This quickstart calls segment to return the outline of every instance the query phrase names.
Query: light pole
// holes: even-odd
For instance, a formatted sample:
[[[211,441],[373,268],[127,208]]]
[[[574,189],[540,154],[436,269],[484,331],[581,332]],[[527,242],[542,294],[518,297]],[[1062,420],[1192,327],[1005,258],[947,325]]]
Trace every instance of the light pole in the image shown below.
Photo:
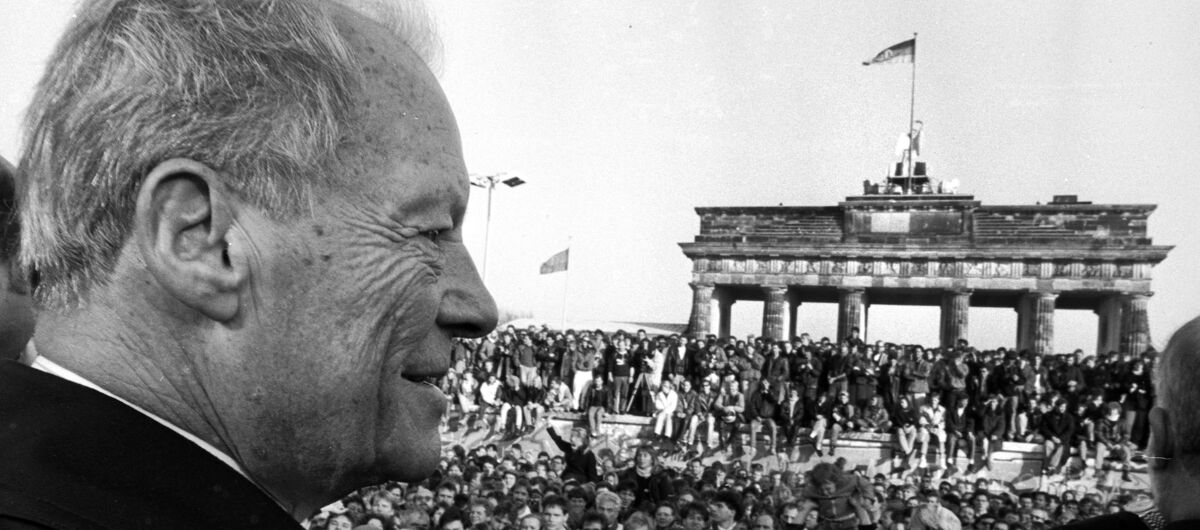
[[[482,279],[486,284],[487,270],[487,260],[489,244],[490,226],[490,221],[492,206],[492,193],[495,187],[498,182],[510,187],[515,187],[526,183],[520,178],[515,176],[509,177],[507,173],[502,172],[491,175],[483,175],[473,174],[469,175],[471,185],[482,188],[486,188],[488,193],[487,198],[487,209],[485,227],[485,244],[482,261]]]

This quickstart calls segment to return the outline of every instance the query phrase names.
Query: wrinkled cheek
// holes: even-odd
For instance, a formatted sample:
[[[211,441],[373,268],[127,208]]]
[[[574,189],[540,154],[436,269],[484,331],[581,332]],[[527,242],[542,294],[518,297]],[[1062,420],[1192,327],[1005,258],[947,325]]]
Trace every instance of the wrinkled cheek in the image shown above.
[[[342,292],[329,294],[341,298],[347,310],[332,316],[341,329],[361,329],[365,324],[369,329],[364,337],[382,347],[398,340],[403,343],[418,339],[433,328],[437,310],[436,279],[422,263],[413,257],[393,256],[389,259],[374,254],[356,256],[347,268],[339,273],[346,276],[346,288]]]

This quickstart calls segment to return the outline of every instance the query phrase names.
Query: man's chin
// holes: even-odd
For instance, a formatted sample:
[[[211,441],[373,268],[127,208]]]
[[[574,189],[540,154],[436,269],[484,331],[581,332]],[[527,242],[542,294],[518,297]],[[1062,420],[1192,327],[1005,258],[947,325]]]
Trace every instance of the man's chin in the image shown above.
[[[438,428],[446,408],[446,400],[436,388],[412,384],[397,385],[402,391],[395,396],[394,407],[385,415],[389,422],[381,426],[382,439],[378,440],[377,461],[380,467],[378,471],[390,480],[413,481],[426,479],[436,468],[440,460],[441,440]]]
[[[440,451],[441,447],[440,436],[435,428],[422,433],[410,427],[407,431],[403,431],[390,439],[383,445],[380,457],[381,471],[387,480],[410,482],[422,480],[430,476],[437,467],[440,460]]]

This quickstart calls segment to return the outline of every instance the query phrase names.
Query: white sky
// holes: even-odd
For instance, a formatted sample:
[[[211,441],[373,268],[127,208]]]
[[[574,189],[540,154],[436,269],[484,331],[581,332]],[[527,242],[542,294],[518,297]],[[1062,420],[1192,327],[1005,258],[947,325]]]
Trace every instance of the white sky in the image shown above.
[[[436,0],[430,3],[445,46],[441,79],[458,119],[471,172],[519,174],[528,184],[494,193],[487,281],[501,307],[558,322],[565,296],[567,318],[685,322],[690,308],[690,265],[676,243],[691,240],[699,228],[695,206],[746,205],[832,205],[861,190],[861,180],[880,178],[890,161],[896,137],[908,127],[910,66],[861,66],[861,62],[918,31],[916,117],[926,122],[928,171],[936,178],[955,178],[983,204],[1029,204],[1067,193],[1095,203],[1147,203],[1160,205],[1149,225],[1154,242],[1177,247],[1156,270],[1150,312],[1154,342],[1161,346],[1170,332],[1200,311],[1200,283],[1190,274],[1200,260],[1194,210],[1200,187],[1192,174],[1200,165],[1200,43],[1194,36],[1200,2],[1072,2],[643,2],[623,0],[557,2]],[[19,143],[18,122],[47,55],[69,16],[69,1],[0,0],[0,154],[13,160]],[[937,342],[937,310],[872,306],[870,338]],[[986,346],[1011,345],[1015,336],[1015,311],[975,309],[971,315],[971,342]],[[1096,320],[1089,311],[1061,311],[1056,318],[1056,349],[1095,348]],[[467,217],[467,239],[478,264],[482,261],[486,195],[476,192]],[[801,328],[822,335],[833,333],[834,309],[813,304],[801,308]],[[759,333],[762,303],[735,304],[734,333]],[[539,277],[537,266],[571,239],[571,272]]]

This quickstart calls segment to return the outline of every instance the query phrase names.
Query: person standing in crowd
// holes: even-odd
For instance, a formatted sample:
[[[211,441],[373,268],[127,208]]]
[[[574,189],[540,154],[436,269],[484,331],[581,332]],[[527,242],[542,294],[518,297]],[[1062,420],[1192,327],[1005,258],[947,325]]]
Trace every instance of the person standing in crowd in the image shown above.
[[[1105,413],[1094,425],[1094,436],[1096,475],[1097,479],[1102,479],[1106,476],[1103,470],[1107,467],[1109,459],[1114,459],[1120,462],[1119,467],[1122,471],[1122,480],[1128,481],[1131,458],[1134,452],[1130,440],[1128,427],[1122,416],[1122,406],[1116,402],[1110,402],[1104,407]]]
[[[742,421],[745,408],[745,399],[736,382],[732,380],[726,380],[720,385],[709,414],[708,429],[708,445],[710,450],[722,448],[732,443]]]
[[[925,357],[925,350],[919,346],[914,346],[909,352],[907,361],[902,365],[901,375],[904,381],[905,392],[913,406],[918,407],[924,405],[925,396],[930,392],[929,379],[932,368],[930,360]]]
[[[792,385],[788,388],[786,401],[780,404],[778,414],[779,426],[783,431],[786,444],[791,453],[790,457],[793,461],[799,458],[799,437],[802,430],[806,413],[804,403],[800,395],[801,391],[796,385]]]
[[[1052,409],[1043,415],[1040,427],[1040,433],[1043,438],[1044,455],[1047,455],[1043,466],[1042,473],[1051,475],[1060,474],[1063,470],[1069,456],[1068,449],[1074,436],[1075,419],[1067,409],[1066,401],[1061,398],[1053,400]]]
[[[654,434],[665,439],[670,439],[673,437],[674,419],[675,412],[679,404],[679,397],[672,382],[668,380],[663,382],[659,389],[655,394],[654,401],[654,416],[655,420],[654,429]]]
[[[967,457],[967,469],[972,469],[974,464],[976,441],[976,415],[968,409],[968,400],[964,397],[960,396],[953,399],[956,404],[945,412],[946,458],[946,477],[956,473],[958,469],[955,464],[960,442],[965,445],[964,452]]]
[[[824,365],[825,372],[824,376],[827,387],[828,394],[832,397],[836,397],[842,392],[849,392],[849,378],[852,361],[850,351],[850,344],[842,341],[832,355],[828,358]]]
[[[710,514],[708,508],[702,503],[693,501],[689,503],[683,504],[680,510],[680,515],[682,523],[683,530],[711,530],[710,521]]]
[[[820,375],[822,371],[822,365],[819,360],[815,359],[809,347],[797,348],[797,353],[790,366],[791,382],[799,388],[800,396],[803,401],[806,415],[810,418],[814,417],[816,413],[816,405],[820,382]]]
[[[609,412],[616,414],[623,414],[628,406],[628,402],[630,390],[630,379],[634,372],[633,361],[630,350],[629,341],[625,336],[618,336],[614,341],[612,354],[607,358],[606,369],[607,380],[611,382],[609,397]]]
[[[856,416],[852,421],[853,426],[855,431],[870,433],[886,433],[891,431],[892,423],[890,414],[883,405],[881,395],[873,395],[864,406],[859,407],[856,411]]]
[[[998,389],[1004,398],[1004,408],[1007,422],[1006,433],[1009,440],[1016,440],[1022,437],[1025,430],[1021,420],[1022,393],[1025,383],[1025,377],[1017,362],[1017,353],[1010,351],[1004,354],[1003,363],[992,372],[992,376],[995,380],[994,387]]]
[[[609,490],[601,490],[596,494],[595,503],[596,512],[602,517],[604,530],[624,530],[619,519],[621,511],[622,501],[619,495]]]
[[[581,401],[582,405],[586,411],[588,430],[589,435],[596,436],[600,434],[606,412],[610,402],[609,397],[610,391],[601,375],[596,375],[592,383],[586,388],[584,397]]]
[[[581,428],[573,428],[570,433],[570,441],[564,440],[552,425],[548,427],[547,432],[551,439],[563,454],[565,467],[560,477],[565,481],[573,479],[578,481],[593,482],[600,480],[598,460],[594,452],[589,448],[588,441],[589,437],[587,431]]]
[[[526,333],[519,333],[519,341],[513,348],[511,359],[515,366],[515,370],[519,376],[519,380],[523,386],[528,386],[537,375],[538,366],[537,357],[537,350],[533,342],[533,337]]]
[[[778,450],[778,426],[776,422],[778,403],[771,379],[763,379],[758,382],[757,387],[751,390],[746,401],[745,417],[750,426],[750,442],[752,446],[757,444],[758,435],[765,427],[769,435],[769,441],[768,450],[769,454],[775,454]]]
[[[673,335],[670,339],[666,353],[666,357],[664,362],[663,375],[664,379],[673,381],[677,387],[682,387],[682,381],[686,378],[691,378],[691,358],[690,351],[685,344],[680,344],[681,338],[677,335]]]
[[[676,517],[676,509],[674,504],[669,501],[662,501],[657,504],[654,511],[654,526],[655,530],[679,530],[681,527]]]
[[[1005,438],[1006,421],[1004,412],[1000,405],[1001,397],[996,394],[990,394],[985,402],[983,410],[980,415],[978,436],[981,446],[981,460],[974,472],[979,472],[981,467],[992,471],[993,453],[1000,448]]]
[[[929,494],[924,500],[913,512],[910,522],[910,527],[915,530],[958,530],[962,529],[962,523],[954,512],[942,505],[941,499],[935,494]]]
[[[944,360],[944,364],[941,373],[943,402],[947,410],[953,410],[957,408],[959,401],[967,399],[967,381],[970,371],[965,359],[965,352],[955,349],[947,352]]]
[[[582,400],[587,393],[588,388],[596,377],[596,373],[601,365],[600,360],[601,355],[591,342],[580,344],[580,349],[576,354],[573,361],[574,377],[572,388],[576,401],[575,406],[576,410],[586,411],[587,407]],[[600,377],[604,377],[601,372]]]
[[[818,456],[824,456],[822,445],[827,434],[829,441],[830,455],[835,455],[839,436],[844,432],[853,428],[854,407],[849,402],[849,392],[841,392],[835,400],[827,400],[824,394],[819,398],[817,415],[814,420],[810,435],[813,445]]]
[[[542,513],[545,523],[546,530],[568,530],[568,501],[559,495],[549,495],[541,502]]]
[[[713,406],[717,398],[717,394],[712,388],[712,383],[706,379],[702,379],[700,383],[700,389],[697,393],[692,417],[689,424],[685,441],[685,445],[693,450],[697,449],[699,444],[698,434],[701,424],[705,425],[706,443],[712,439],[712,420]]]
[[[940,395],[936,393],[929,393],[925,404],[919,407],[919,423],[920,427],[917,469],[924,468],[928,461],[927,456],[929,448],[933,447],[935,466],[940,466],[942,449],[947,440],[945,426],[945,409],[940,402]]]
[[[34,331],[33,309],[27,281],[23,278],[17,263],[20,236],[16,196],[14,168],[4,159],[0,157],[0,361],[20,359]]]
[[[716,493],[709,502],[708,510],[712,521],[712,530],[747,530],[745,526],[741,521],[743,514],[743,503],[740,495],[730,490],[721,490]]]
[[[790,344],[784,341],[770,343],[764,366],[764,377],[770,384],[770,388],[774,391],[776,402],[781,402],[786,396],[786,384],[790,378]]]
[[[673,415],[673,431],[672,442],[678,445],[688,446],[692,443],[689,440],[690,433],[694,434],[695,426],[699,421],[696,414],[699,397],[698,393],[692,388],[692,384],[689,379],[680,377],[679,382],[679,388],[676,405]]]
[[[526,389],[522,384],[519,375],[513,373],[507,377],[499,392],[499,405],[497,421],[495,428],[497,432],[507,432],[509,425],[514,432],[519,432],[524,428],[525,416],[525,407],[528,401]],[[514,420],[509,424],[508,419],[511,412]]]
[[[1131,442],[1138,447],[1145,446],[1145,420],[1153,400],[1150,376],[1143,361],[1139,359],[1133,359],[1128,366],[1128,370],[1120,376],[1121,386],[1124,390],[1119,400],[1123,404],[1126,427],[1131,437]]]
[[[570,388],[564,380],[558,376],[551,376],[548,390],[545,402],[546,408],[551,412],[565,412],[571,409],[574,399]]]
[[[816,512],[818,527],[836,530],[849,530],[872,524],[869,505],[873,496],[873,487],[864,478],[852,473],[846,473],[831,463],[823,462],[814,467],[800,496],[803,500],[799,517],[802,521],[809,513]]]
[[[878,392],[878,366],[867,351],[860,349],[852,354],[849,372],[851,403],[860,408],[867,406]],[[866,345],[859,348],[871,348]]]
[[[633,506],[640,508],[644,506],[648,508],[668,500],[675,494],[670,479],[666,471],[659,466],[657,455],[651,447],[644,445],[638,447],[633,458],[634,465],[623,471],[618,478],[619,482],[628,482],[635,485]]]
[[[897,443],[899,447],[899,454],[893,459],[892,468],[894,473],[902,473],[911,467],[911,460],[917,449],[922,429],[919,410],[913,406],[908,395],[901,395],[892,415]]]
[[[334,1],[174,2],[115,0],[81,4],[48,64],[27,117],[18,188],[22,191],[22,276],[36,278],[37,325],[31,345],[32,365],[0,363],[0,472],[3,482],[0,521],[35,521],[46,527],[91,525],[130,529],[150,519],[165,528],[293,527],[345,491],[389,478],[418,480],[438,465],[438,424],[447,400],[431,382],[448,371],[453,338],[483,336],[495,326],[496,308],[475,271],[459,233],[469,188],[454,117],[427,63],[428,23],[380,5],[362,12]],[[61,459],[30,458],[29,454],[70,455],[71,466]]]

